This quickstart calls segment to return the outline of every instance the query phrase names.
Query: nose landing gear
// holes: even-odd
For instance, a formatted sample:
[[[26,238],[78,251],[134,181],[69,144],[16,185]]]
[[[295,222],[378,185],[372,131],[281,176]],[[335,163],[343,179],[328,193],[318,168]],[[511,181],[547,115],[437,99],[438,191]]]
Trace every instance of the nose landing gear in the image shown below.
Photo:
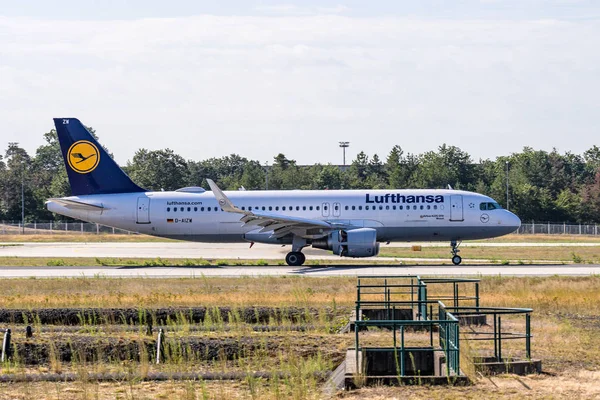
[[[453,256],[452,258],[452,262],[454,265],[458,265],[462,262],[462,258],[457,254],[461,251],[458,248],[461,242],[457,243],[456,241],[451,241],[451,245],[452,249],[451,252]]]

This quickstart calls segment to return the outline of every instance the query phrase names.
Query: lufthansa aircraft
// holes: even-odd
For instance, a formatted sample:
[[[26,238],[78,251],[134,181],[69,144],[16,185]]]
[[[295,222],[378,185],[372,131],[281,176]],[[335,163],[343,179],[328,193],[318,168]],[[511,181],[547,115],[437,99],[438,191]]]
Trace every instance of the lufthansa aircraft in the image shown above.
[[[187,187],[172,191],[152,192],[137,186],[120,168],[76,118],[54,119],[73,196],[49,199],[46,204],[49,211],[78,219],[150,235],[185,240],[205,242],[254,242],[292,246],[285,259],[289,266],[300,266],[306,261],[302,249],[307,246],[331,251],[341,257],[370,257],[378,255],[380,242],[401,241],[450,241],[453,264],[461,264],[458,247],[460,241],[496,237],[513,232],[519,228],[521,221],[516,215],[502,208],[492,198],[476,193],[457,190],[401,190],[235,191],[223,192],[212,180],[207,180],[212,192],[199,187]]]

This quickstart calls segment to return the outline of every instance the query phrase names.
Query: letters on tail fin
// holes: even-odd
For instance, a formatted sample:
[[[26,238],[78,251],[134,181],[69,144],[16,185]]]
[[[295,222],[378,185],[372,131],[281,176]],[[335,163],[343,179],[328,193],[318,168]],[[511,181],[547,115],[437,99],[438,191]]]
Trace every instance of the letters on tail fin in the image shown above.
[[[72,195],[83,195],[140,192],[147,191],[135,184],[106,152],[77,118],[55,118],[54,121],[71,188]]]

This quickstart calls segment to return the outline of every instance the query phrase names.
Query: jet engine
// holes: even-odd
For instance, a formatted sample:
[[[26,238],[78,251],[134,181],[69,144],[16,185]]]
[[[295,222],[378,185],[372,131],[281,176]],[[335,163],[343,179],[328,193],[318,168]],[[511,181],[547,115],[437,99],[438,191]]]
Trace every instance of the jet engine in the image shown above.
[[[377,230],[370,228],[356,228],[358,229],[334,231],[324,238],[312,240],[312,247],[326,250],[330,250],[335,254],[345,257],[367,257],[376,256],[379,252],[379,243],[377,243]]]

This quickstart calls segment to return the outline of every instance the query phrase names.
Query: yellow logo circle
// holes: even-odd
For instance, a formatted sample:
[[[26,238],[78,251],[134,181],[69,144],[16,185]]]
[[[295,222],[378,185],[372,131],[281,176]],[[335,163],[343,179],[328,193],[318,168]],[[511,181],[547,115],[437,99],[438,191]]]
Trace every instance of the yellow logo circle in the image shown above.
[[[96,168],[99,163],[100,154],[97,147],[89,141],[81,140],[73,143],[69,149],[67,156],[69,165],[75,172],[83,174],[91,172]]]

